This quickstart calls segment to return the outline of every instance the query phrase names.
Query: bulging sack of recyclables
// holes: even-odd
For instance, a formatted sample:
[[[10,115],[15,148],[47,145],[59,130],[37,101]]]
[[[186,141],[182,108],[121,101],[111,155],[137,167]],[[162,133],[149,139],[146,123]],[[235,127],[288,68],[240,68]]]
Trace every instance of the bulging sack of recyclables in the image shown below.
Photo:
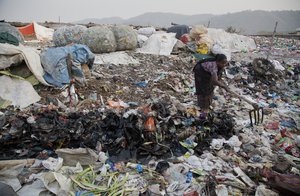
[[[72,43],[77,44],[83,43],[82,42],[82,37],[83,33],[88,29],[84,26],[80,25],[77,25],[73,26],[64,26],[59,28],[54,32],[53,37],[53,41],[56,47],[57,46],[65,46]]]
[[[94,27],[88,28],[84,33],[82,38],[82,43],[88,46],[92,52],[97,53],[105,53],[112,52],[116,51],[117,47],[116,39],[115,38],[114,34],[111,29],[105,26],[96,26]]]
[[[137,33],[129,26],[123,25],[119,25],[121,26],[115,26],[111,28],[114,34],[116,41],[117,45],[117,49],[118,51],[127,50],[132,50],[136,48],[137,46],[138,41],[137,37]]]

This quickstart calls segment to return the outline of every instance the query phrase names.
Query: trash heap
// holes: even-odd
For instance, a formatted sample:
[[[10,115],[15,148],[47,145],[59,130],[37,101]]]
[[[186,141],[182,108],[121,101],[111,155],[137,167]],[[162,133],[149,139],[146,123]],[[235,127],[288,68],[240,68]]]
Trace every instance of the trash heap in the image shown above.
[[[253,49],[251,38],[243,36],[236,40],[245,40],[241,45],[231,45],[237,48],[247,46],[248,50],[227,48],[219,41],[218,49],[229,51],[231,57],[230,66],[226,68],[224,80],[232,90],[258,104],[263,110],[256,122],[248,116],[253,107],[247,103],[231,96],[221,89],[216,88],[213,104],[213,110],[205,121],[199,119],[199,109],[196,105],[193,70],[195,63],[193,52],[213,50],[217,42],[212,38],[209,43],[202,38],[219,31],[204,31],[197,37],[196,48],[176,40],[175,33],[158,32],[153,28],[138,29],[138,42],[143,45],[137,51],[121,51],[103,54],[84,53],[80,50],[72,50],[73,55],[67,55],[69,47],[55,48],[63,51],[55,61],[48,61],[60,66],[58,70],[63,70],[68,80],[58,87],[39,85],[34,87],[42,100],[22,109],[7,106],[0,112],[0,188],[4,187],[13,194],[24,195],[52,194],[57,195],[228,195],[299,195],[300,173],[300,157],[299,153],[300,141],[299,129],[300,125],[299,56],[299,40],[274,40],[275,46],[270,52],[271,38],[253,37],[257,46]],[[76,77],[79,69],[85,80],[83,86]],[[190,31],[195,35],[201,31]],[[47,49],[41,53],[43,57],[46,53]],[[94,26],[90,31],[98,29]],[[222,36],[228,36],[222,31]]]

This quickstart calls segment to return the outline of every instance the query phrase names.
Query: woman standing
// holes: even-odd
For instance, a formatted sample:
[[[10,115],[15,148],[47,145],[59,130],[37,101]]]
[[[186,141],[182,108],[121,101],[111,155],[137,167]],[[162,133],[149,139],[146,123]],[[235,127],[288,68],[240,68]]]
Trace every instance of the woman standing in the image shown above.
[[[198,106],[200,107],[202,112],[200,117],[201,117],[205,118],[211,104],[212,103],[213,93],[215,86],[218,86],[224,89],[229,92],[229,87],[219,80],[224,69],[228,64],[227,57],[223,54],[217,54],[215,59],[214,61],[202,62],[198,62],[194,69],[195,79],[196,93],[198,102]]]

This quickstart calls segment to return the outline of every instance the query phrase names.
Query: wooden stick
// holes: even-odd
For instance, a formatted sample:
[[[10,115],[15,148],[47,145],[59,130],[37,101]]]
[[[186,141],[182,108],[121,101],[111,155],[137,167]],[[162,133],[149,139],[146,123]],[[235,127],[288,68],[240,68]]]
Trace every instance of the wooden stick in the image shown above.
[[[278,23],[278,21],[276,21],[274,29],[272,36],[270,48],[267,55],[267,61],[269,58],[269,56],[271,52],[274,42],[274,39],[277,27]]]
[[[248,99],[243,96],[240,95],[233,91],[230,91],[230,93],[243,100],[251,105],[257,104]]]
[[[241,177],[241,178],[248,186],[252,188],[257,186],[256,185],[239,167],[236,167],[233,169],[238,176]]]
[[[22,159],[20,160],[6,160],[0,161],[0,169],[2,169],[6,167],[10,168],[11,167],[22,164],[26,164],[24,165],[28,166],[32,165],[35,161],[35,159]]]

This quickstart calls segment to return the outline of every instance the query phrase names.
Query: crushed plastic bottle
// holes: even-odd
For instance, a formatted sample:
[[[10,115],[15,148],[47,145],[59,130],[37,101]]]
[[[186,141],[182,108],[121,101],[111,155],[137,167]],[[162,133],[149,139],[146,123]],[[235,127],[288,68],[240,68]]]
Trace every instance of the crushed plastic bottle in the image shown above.
[[[136,168],[138,173],[142,173],[143,172],[143,168],[141,164],[137,164]]]
[[[186,183],[191,183],[192,181],[193,176],[192,172],[189,171],[186,176],[187,176],[186,181]]]

